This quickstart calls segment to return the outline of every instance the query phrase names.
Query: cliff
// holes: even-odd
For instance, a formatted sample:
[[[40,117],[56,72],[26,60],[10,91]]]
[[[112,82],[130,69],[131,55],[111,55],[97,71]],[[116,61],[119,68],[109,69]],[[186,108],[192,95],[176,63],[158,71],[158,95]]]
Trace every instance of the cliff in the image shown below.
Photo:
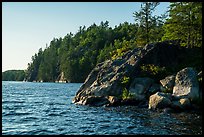
[[[81,86],[73,100],[73,103],[84,105],[102,106],[103,105],[108,106],[121,105],[126,104],[137,105],[146,104],[149,100],[151,95],[161,92],[165,94],[170,94],[171,97],[179,94],[176,94],[176,85],[178,88],[178,84],[173,81],[173,84],[171,89],[163,86],[160,80],[164,79],[168,76],[172,75],[176,75],[180,71],[185,68],[189,70],[190,68],[191,72],[184,74],[184,77],[189,77],[193,77],[195,83],[198,83],[196,67],[201,62],[197,61],[191,62],[191,59],[186,59],[188,55],[195,55],[193,59],[197,59],[202,56],[201,52],[196,49],[191,49],[179,46],[173,41],[166,41],[147,45],[143,48],[139,48],[129,51],[123,56],[114,60],[108,60],[104,62],[97,65],[91,72],[82,86]],[[199,84],[193,84],[196,88],[194,92],[196,97],[196,98],[200,98]],[[173,101],[169,98],[170,102],[167,101],[170,105]],[[189,98],[192,103],[195,98]],[[191,92],[191,88],[189,90],[183,92]],[[173,87],[175,91],[174,90],[175,94],[173,94]],[[185,82],[185,78],[181,80]],[[184,85],[187,87],[189,85]],[[152,108],[151,106],[148,108]]]

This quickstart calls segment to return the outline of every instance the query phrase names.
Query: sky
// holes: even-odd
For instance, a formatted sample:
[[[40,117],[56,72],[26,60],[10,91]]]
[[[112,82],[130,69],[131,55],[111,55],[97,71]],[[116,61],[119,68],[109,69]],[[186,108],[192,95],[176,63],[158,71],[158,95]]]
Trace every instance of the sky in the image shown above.
[[[27,64],[31,62],[31,58],[40,48],[45,49],[47,43],[49,47],[50,41],[54,38],[58,38],[63,37],[67,34],[71,32],[74,34],[78,31],[80,26],[86,26],[87,28],[94,23],[99,25],[101,21],[109,21],[109,26],[113,28],[121,23],[125,22],[134,23],[133,11],[139,11],[141,4],[140,2],[2,2],[2,72],[13,69],[18,70],[24,70],[27,68]],[[169,5],[169,2],[161,2],[154,14],[160,15],[164,13]]]

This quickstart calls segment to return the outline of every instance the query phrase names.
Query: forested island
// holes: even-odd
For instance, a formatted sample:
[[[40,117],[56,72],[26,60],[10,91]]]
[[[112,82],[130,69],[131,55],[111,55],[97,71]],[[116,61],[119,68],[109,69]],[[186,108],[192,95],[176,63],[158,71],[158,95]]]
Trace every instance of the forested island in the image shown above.
[[[25,71],[23,70],[9,70],[2,73],[2,81],[23,81],[25,78]]]
[[[180,46],[188,48],[197,48],[202,49],[202,2],[181,2],[171,3],[168,12],[169,16],[164,14],[160,15],[153,15],[153,11],[155,11],[160,2],[145,2],[147,3],[142,3],[141,8],[138,12],[134,12],[133,15],[135,23],[124,22],[113,28],[109,27],[109,21],[102,22],[97,26],[94,22],[90,27],[80,26],[78,32],[75,34],[70,33],[62,38],[55,38],[50,42],[49,46],[47,45],[45,49],[40,48],[38,52],[32,56],[32,61],[28,65],[27,69],[23,72],[15,73],[12,71],[7,71],[2,73],[2,80],[16,80],[50,82],[57,82],[61,81],[68,82],[79,82],[83,83],[91,71],[96,65],[109,59],[114,60],[124,55],[128,51],[138,48],[144,47],[146,44],[159,42],[167,40],[173,40],[178,42]],[[189,66],[194,67],[199,71],[202,69],[201,60],[202,62],[202,53],[196,54],[190,56],[183,59],[188,60]],[[8,76],[8,73],[14,73],[15,76]]]

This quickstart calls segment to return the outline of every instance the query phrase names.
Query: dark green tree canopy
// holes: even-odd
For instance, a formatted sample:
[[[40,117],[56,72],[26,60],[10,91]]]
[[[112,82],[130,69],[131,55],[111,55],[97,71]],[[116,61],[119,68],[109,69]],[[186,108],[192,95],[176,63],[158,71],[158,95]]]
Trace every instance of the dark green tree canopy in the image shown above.
[[[148,43],[158,42],[164,40],[179,40],[182,46],[191,47],[202,47],[202,3],[196,2],[175,2],[170,4],[168,11],[169,17],[164,14],[158,15],[157,16],[153,14],[160,2],[145,2],[141,4],[141,9],[137,12],[133,13],[136,23],[131,23],[125,22],[120,24],[114,28],[109,27],[109,21],[102,22],[97,26],[94,22],[90,27],[80,26],[76,34],[69,33],[62,38],[54,38],[44,50],[40,49],[32,58],[32,62],[28,63],[28,67],[25,73],[25,77],[27,81],[54,81],[58,80],[62,75],[65,80],[72,82],[83,82],[96,64],[111,58],[113,60],[124,55],[125,52],[134,48],[139,48]]]
[[[25,71],[23,70],[7,70],[9,71],[2,72],[2,81],[23,81],[25,77]]]
[[[169,17],[165,23],[163,27],[165,32],[164,36],[163,36],[162,40],[180,40],[182,46],[195,47],[201,47],[202,45],[202,3],[200,2],[178,2],[174,3],[171,3],[170,6],[169,13]]]

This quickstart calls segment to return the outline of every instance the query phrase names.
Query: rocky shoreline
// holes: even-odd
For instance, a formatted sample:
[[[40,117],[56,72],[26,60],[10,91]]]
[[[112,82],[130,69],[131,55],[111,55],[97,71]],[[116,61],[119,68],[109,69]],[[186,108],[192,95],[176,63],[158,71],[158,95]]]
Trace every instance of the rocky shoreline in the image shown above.
[[[143,107],[153,110],[161,109],[166,111],[167,110],[181,111],[199,109],[202,103],[202,71],[197,72],[195,68],[186,63],[185,55],[191,54],[193,49],[189,49],[179,46],[173,41],[166,41],[147,45],[143,48],[138,48],[128,52],[121,57],[115,60],[108,60],[97,65],[91,72],[76,94],[72,102],[76,104],[95,106],[110,106],[131,105]]]

